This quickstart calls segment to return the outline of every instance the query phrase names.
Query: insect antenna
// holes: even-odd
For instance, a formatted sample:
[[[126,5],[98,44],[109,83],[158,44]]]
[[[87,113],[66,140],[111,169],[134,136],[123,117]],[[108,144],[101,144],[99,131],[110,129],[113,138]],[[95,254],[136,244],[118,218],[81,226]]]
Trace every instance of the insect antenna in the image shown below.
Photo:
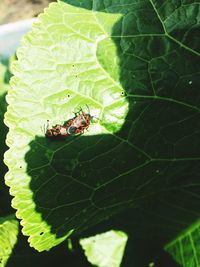
[[[47,127],[45,123],[43,126],[42,128],[42,126],[40,127],[41,131],[44,135],[46,134],[47,130],[49,127],[49,120],[47,120]]]
[[[85,104],[88,110],[88,114],[90,115],[91,119],[95,118],[96,119],[100,121],[101,121],[98,117],[91,115],[89,106],[86,104]]]
[[[88,114],[90,114],[90,110],[88,105],[86,104],[85,104],[88,110]]]
[[[43,135],[44,134],[45,136],[45,124],[42,126],[40,126],[40,129]]]
[[[95,118],[96,119],[101,122],[103,121],[99,118],[95,116],[91,116],[91,119]]]
[[[49,128],[49,120],[47,120],[46,128],[44,124],[44,129],[45,135],[46,133]]]
[[[78,111],[74,112],[76,111],[72,112],[75,114],[75,118],[76,117],[81,114],[79,113],[83,110],[81,109],[83,108],[79,107]],[[78,115],[77,116],[77,114],[78,114]]]

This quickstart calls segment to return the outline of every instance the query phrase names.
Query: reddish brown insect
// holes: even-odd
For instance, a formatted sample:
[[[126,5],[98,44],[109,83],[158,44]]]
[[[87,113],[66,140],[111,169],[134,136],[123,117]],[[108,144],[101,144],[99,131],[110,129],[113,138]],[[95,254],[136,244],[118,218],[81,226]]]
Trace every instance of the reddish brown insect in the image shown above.
[[[88,114],[84,113],[82,109],[79,110],[79,112],[75,113],[75,117],[65,122],[63,126],[67,127],[67,132],[68,134],[74,136],[72,135],[76,135],[83,134],[85,129],[86,130],[87,130],[93,117],[94,116],[91,116],[89,109],[90,108],[86,105],[88,109]]]
[[[67,132],[67,128],[61,125],[57,124],[55,126],[51,126],[53,127],[51,128],[50,129],[48,124],[47,127],[45,135],[47,137],[56,137],[60,136],[64,137],[70,135]]]
[[[88,114],[84,113],[82,109],[81,109],[77,112],[76,112],[74,117],[64,122],[64,124],[62,125],[57,124],[51,128],[50,129],[48,124],[47,127],[45,135],[47,137],[61,137],[72,136],[82,134],[84,133],[84,130],[87,130],[93,117],[93,116],[90,115],[89,107],[86,105],[88,109]]]

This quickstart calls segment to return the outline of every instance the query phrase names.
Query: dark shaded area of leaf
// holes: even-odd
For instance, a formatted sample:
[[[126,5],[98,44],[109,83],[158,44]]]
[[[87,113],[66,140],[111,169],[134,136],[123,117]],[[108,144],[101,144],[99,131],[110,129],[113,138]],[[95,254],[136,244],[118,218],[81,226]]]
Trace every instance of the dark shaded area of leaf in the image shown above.
[[[4,164],[3,160],[4,154],[5,152],[8,148],[5,143],[6,137],[8,130],[6,126],[3,121],[4,119],[4,112],[5,114],[7,108],[7,104],[5,98],[7,93],[3,93],[5,94],[0,95],[0,149],[0,199],[0,204],[1,202],[0,209],[0,216],[4,216],[13,213],[13,209],[11,207],[11,197],[9,194],[9,189],[5,184],[4,180],[4,176],[8,170],[6,165]],[[5,61],[6,62],[1,62],[5,64],[7,68],[4,76],[4,80],[7,85],[11,76],[11,74],[9,68],[9,63]]]
[[[200,53],[200,47],[198,34],[199,30],[199,22],[195,19],[200,16],[199,3],[191,0],[180,1],[174,0],[176,1],[169,1],[163,2],[159,0],[153,0],[155,7],[158,11],[161,18],[164,23],[166,30],[170,35],[178,40],[182,43],[196,51]]]
[[[144,266],[145,267],[149,266],[150,263],[154,262],[154,267],[179,267],[179,265],[174,261],[170,255],[163,250],[163,246],[166,242],[169,236],[166,232],[165,234],[164,226],[157,229],[149,229],[152,228],[147,226],[153,224],[153,222],[146,220],[148,220],[147,216],[144,216],[144,212],[141,207],[140,208],[128,209],[128,211],[122,212],[111,218],[103,221],[103,222],[92,227],[80,234],[82,238],[94,235],[97,233],[103,233],[112,229],[125,231],[129,235],[127,244],[125,250],[123,259],[120,267]],[[154,224],[156,221],[156,216],[151,216],[154,218]]]
[[[150,263],[154,263],[153,267],[180,267],[171,257],[171,256],[162,250],[162,243],[160,239],[159,242],[155,242],[155,240],[153,239],[146,239],[138,238],[140,239],[133,238],[131,237],[128,241],[125,251],[121,266],[120,267],[142,266],[150,266]]]
[[[30,247],[26,237],[22,235],[20,230],[20,234],[18,236],[18,241],[14,248],[13,252],[6,265],[6,267],[14,267],[18,266],[23,267],[31,266],[29,267],[42,266],[46,266],[53,267],[58,266],[60,267],[73,266],[90,267],[91,265],[87,260],[81,248],[78,244],[78,240],[74,240],[73,245],[74,250],[71,253],[67,248],[67,243],[65,242],[53,249],[49,252],[38,252],[34,249]]]
[[[161,251],[162,245],[188,226],[198,218],[200,209],[198,202],[200,174],[199,170],[200,150],[200,110],[199,83],[200,61],[192,51],[182,47],[166,35],[155,36],[163,31],[160,24],[157,32],[150,32],[151,36],[113,38],[118,50],[121,68],[121,83],[126,91],[129,104],[129,111],[122,129],[114,135],[83,136],[68,138],[62,142],[54,142],[37,136],[30,144],[30,149],[25,158],[28,166],[27,171],[32,178],[30,184],[37,210],[51,227],[52,233],[56,233],[58,237],[65,235],[67,231],[75,227],[75,233],[79,234],[88,228],[116,214],[118,219],[108,227],[125,230],[134,241],[131,245],[132,249],[135,241],[149,244],[152,250],[146,249],[146,261],[141,261],[144,256],[143,245],[139,246],[142,250],[138,257],[138,264],[159,257],[158,261],[165,257]],[[122,25],[121,20],[113,30],[113,36],[118,35]],[[128,31],[130,35],[138,34],[139,28],[130,27]],[[143,21],[142,33],[147,34],[150,26]],[[152,16],[157,16],[148,2],[144,13],[149,9]],[[134,6],[134,10],[143,10],[142,6],[147,2],[138,3],[138,7]],[[146,239],[138,238],[146,233]],[[124,13],[130,8],[127,3]],[[75,5],[75,1],[64,1]],[[105,6],[100,6],[99,10],[104,10]],[[95,6],[83,6],[90,9]],[[126,214],[120,212],[129,209]],[[120,226],[120,216],[123,219]],[[152,20],[157,23],[156,17]],[[128,219],[124,222],[125,215]],[[132,238],[137,234],[137,239]],[[110,10],[108,5],[106,12]],[[117,11],[117,7],[111,10]]]

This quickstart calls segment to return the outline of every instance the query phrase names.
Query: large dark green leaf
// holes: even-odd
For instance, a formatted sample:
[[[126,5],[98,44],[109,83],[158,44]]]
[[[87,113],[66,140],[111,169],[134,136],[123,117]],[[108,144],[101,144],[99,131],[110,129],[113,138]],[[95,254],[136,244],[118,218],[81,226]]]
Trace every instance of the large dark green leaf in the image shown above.
[[[199,63],[198,40],[194,32],[198,25],[199,4],[195,3],[163,2],[161,6],[159,1],[96,1],[84,3],[80,1],[64,1],[78,6],[73,6],[63,2],[52,4],[34,27],[33,32],[26,36],[18,53],[19,60],[14,67],[14,76],[8,98],[9,106],[5,121],[10,128],[7,140],[10,149],[6,154],[6,164],[10,167],[6,179],[14,196],[13,205],[17,210],[17,215],[22,221],[24,234],[28,235],[32,246],[39,250],[48,249],[62,241],[73,231],[77,233],[123,210],[146,203],[161,191],[178,188],[180,182],[186,186],[192,183],[191,174],[195,175],[194,179],[199,178],[198,165],[200,157],[200,132]],[[52,124],[60,123],[73,116],[73,111],[80,106],[85,110],[87,104],[90,108],[91,114],[100,118],[90,126],[88,133],[77,137],[70,137],[61,142],[47,141],[41,129],[48,118]]]

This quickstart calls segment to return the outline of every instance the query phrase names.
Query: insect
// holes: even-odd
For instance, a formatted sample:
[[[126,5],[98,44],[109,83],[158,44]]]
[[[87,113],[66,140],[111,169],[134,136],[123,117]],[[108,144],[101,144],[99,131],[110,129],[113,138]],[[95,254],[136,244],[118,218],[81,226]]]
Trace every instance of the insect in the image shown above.
[[[47,128],[45,134],[46,137],[57,137],[61,136],[64,137],[70,135],[67,132],[67,128],[62,125],[57,124],[54,126],[51,127],[53,128],[49,128],[49,124],[48,123]]]
[[[83,112],[82,108],[77,112],[75,113],[75,117],[69,120],[64,123],[64,126],[67,127],[67,132],[68,134],[74,136],[72,135],[76,135],[83,134],[85,129],[86,130],[87,130],[93,117],[90,113],[89,107],[86,105],[88,109],[88,113]]]
[[[94,116],[91,116],[90,111],[88,106],[86,105],[88,109],[88,113],[86,114],[82,109],[82,108],[77,112],[75,112],[75,116],[72,118],[64,122],[64,124],[62,125],[57,124],[51,128],[47,125],[47,127],[45,135],[47,137],[57,137],[62,136],[62,137],[79,135],[84,133],[84,130],[87,130],[89,126],[91,121]]]

